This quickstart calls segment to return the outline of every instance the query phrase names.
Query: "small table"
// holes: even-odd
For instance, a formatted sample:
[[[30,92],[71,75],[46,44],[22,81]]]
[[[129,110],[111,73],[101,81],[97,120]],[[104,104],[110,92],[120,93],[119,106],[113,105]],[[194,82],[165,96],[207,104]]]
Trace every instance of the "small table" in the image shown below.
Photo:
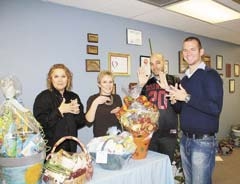
[[[174,179],[171,166],[169,157],[166,155],[151,151],[148,151],[148,154],[146,158],[141,160],[135,160],[131,159],[125,164],[121,170],[107,170],[103,169],[98,165],[94,163],[94,169],[93,178],[86,184],[174,184]]]

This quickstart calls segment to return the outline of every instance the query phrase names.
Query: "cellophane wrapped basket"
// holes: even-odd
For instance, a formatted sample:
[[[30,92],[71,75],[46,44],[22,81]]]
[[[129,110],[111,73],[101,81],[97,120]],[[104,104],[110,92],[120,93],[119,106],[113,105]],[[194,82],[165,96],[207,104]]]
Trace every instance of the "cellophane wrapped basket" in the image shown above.
[[[95,161],[101,168],[109,170],[117,170],[122,169],[122,168],[126,162],[132,155],[135,151],[136,147],[135,143],[134,143],[132,135],[127,132],[122,132],[121,134],[117,135],[111,135],[94,138],[88,143],[87,148],[89,152]]]
[[[17,99],[17,97],[21,92],[21,84],[15,76],[10,75],[0,79],[0,90],[5,98],[4,102],[0,106],[0,183],[15,184],[20,184],[24,183],[29,184],[38,184],[41,177],[43,163],[45,158],[45,151],[46,145],[44,139],[44,134],[39,122],[35,119],[31,111],[23,106]]]
[[[43,181],[47,184],[82,184],[86,183],[87,180],[90,180],[93,174],[93,170],[91,157],[87,151],[84,145],[78,139],[78,138],[71,136],[65,136],[58,140],[49,154],[46,158],[46,162],[44,166],[43,179]],[[66,140],[72,140],[76,141],[81,148],[82,152],[78,153],[69,153],[63,150],[62,149],[57,152],[55,152],[56,147],[65,141]]]

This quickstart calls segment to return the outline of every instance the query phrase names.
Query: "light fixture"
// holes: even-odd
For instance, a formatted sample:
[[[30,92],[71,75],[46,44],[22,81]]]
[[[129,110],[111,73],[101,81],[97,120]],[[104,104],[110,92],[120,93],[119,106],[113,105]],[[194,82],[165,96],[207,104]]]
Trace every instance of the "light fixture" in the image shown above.
[[[212,23],[218,23],[236,19],[240,19],[240,13],[223,5],[211,0],[189,0],[187,1],[182,1],[165,7],[166,9],[179,13],[207,22]]]

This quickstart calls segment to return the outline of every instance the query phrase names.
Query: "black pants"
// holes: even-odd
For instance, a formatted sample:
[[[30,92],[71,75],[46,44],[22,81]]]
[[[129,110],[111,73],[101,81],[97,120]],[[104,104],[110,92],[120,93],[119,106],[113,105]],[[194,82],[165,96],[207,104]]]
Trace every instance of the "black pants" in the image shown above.
[[[168,155],[170,159],[171,163],[173,162],[175,150],[177,146],[177,137],[174,135],[170,135],[165,137],[161,137],[153,136],[152,138],[149,146],[149,150],[150,150],[164,154]]]

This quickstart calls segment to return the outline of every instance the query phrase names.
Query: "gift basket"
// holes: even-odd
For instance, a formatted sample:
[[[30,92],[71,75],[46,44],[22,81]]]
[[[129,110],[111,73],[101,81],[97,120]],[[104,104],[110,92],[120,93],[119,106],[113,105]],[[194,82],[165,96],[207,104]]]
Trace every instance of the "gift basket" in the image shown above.
[[[87,148],[89,152],[94,159],[97,164],[100,165],[101,168],[109,170],[118,170],[122,168],[126,162],[132,155],[135,151],[136,147],[135,143],[134,143],[132,135],[125,131],[117,135],[110,135],[93,138],[87,145]]]
[[[15,76],[8,76],[0,79],[0,88],[5,100],[0,107],[0,175],[0,183],[17,184],[34,184],[39,183],[41,176],[44,161],[45,157],[45,151],[46,145],[44,139],[43,131],[40,125],[36,120],[31,112],[18,102],[17,97],[21,92],[21,86],[19,82]]]
[[[86,181],[91,179],[93,172],[91,157],[87,151],[85,147],[76,137],[70,136],[65,136],[58,140],[55,144],[53,148],[46,158],[46,163],[44,164],[43,181],[48,184],[84,184]],[[71,140],[76,141],[81,148],[82,152],[78,153],[71,153],[67,152],[62,149],[57,152],[55,152],[55,150],[58,146],[59,145],[65,141],[66,140]]]
[[[141,159],[146,157],[148,149],[149,144],[153,133],[158,127],[159,112],[156,106],[147,99],[147,97],[141,95],[135,98],[134,98],[130,96],[127,96],[123,98],[124,103],[119,112],[116,114],[120,122],[124,128],[126,130],[132,134],[135,142],[137,146],[136,152],[134,154],[132,158],[135,159]]]

